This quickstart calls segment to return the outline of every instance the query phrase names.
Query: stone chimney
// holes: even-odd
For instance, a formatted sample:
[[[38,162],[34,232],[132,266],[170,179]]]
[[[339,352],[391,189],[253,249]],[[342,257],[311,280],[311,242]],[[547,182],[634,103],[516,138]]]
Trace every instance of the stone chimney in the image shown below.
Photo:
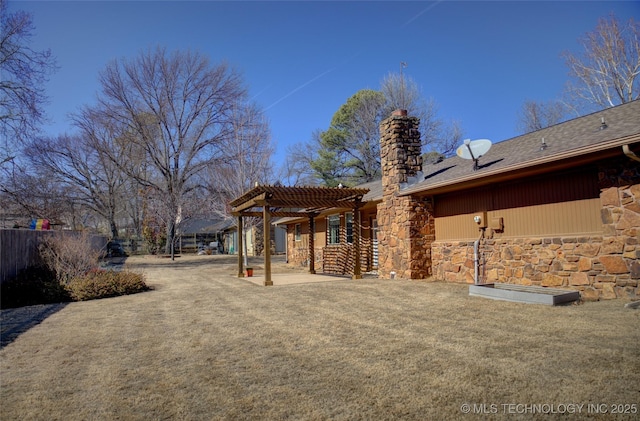
[[[417,172],[422,170],[421,143],[419,129],[419,119],[415,117],[407,117],[407,110],[397,110],[392,113],[391,117],[383,121],[380,126],[380,143],[383,191],[387,194],[387,188],[391,188],[388,192],[400,190],[400,183],[406,183],[409,177],[415,176]]]
[[[419,119],[415,117],[408,117],[406,110],[397,110],[380,125],[380,140],[383,198],[378,207],[377,215],[378,229],[378,273],[381,278],[391,278],[393,273],[397,278],[423,279],[431,275],[431,254],[430,245],[434,238],[432,210],[426,201],[409,196],[399,196],[401,184],[408,182],[409,178],[417,175],[422,169],[421,144],[419,129]]]

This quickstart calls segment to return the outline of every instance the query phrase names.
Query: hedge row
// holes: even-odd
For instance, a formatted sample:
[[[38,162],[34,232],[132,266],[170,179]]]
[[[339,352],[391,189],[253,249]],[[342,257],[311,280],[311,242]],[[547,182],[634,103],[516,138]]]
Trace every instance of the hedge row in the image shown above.
[[[126,271],[118,272],[114,271],[98,270],[92,271],[84,275],[75,277],[66,283],[59,282],[54,272],[44,267],[37,267],[22,270],[17,277],[0,285],[0,304],[2,308],[10,308],[31,305],[73,301],[83,301],[132,294],[149,290],[142,274]]]

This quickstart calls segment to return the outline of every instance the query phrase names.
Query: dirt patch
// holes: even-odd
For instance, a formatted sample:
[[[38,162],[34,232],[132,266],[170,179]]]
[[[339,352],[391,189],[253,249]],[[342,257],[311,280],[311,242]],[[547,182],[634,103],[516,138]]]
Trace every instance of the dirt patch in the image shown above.
[[[640,391],[640,311],[625,309],[623,300],[555,307],[509,303],[468,296],[467,285],[371,279],[264,287],[236,277],[237,261],[229,256],[184,256],[175,260],[137,257],[128,259],[129,268],[145,272],[152,291],[123,297],[68,304],[26,331],[0,351],[2,419],[204,419],[345,419],[457,419],[466,417],[479,420],[481,409],[493,419],[512,419],[511,405],[555,405],[556,413],[516,413],[521,419],[585,419],[602,417],[587,411],[587,404],[639,404]],[[294,268],[274,260],[273,273],[304,272],[304,268]],[[570,415],[557,413],[558,405],[585,405]],[[251,259],[257,276],[262,269],[261,259]],[[613,417],[608,413],[604,419],[633,419],[636,415]]]

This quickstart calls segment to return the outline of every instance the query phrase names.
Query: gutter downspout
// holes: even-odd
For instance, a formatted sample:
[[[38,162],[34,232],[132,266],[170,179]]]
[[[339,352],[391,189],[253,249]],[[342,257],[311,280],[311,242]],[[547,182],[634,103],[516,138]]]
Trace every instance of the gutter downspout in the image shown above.
[[[629,148],[629,144],[624,144],[626,145],[622,145],[623,153],[628,157],[633,160],[640,162],[640,157],[639,157]]]
[[[479,284],[479,248],[480,242],[484,236],[484,228],[480,228],[480,235],[478,239],[474,241],[474,284],[477,285]]]

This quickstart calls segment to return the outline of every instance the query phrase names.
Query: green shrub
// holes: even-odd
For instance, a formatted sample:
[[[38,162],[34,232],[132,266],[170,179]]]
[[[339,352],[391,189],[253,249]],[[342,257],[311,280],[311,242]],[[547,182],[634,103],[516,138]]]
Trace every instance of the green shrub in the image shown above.
[[[57,281],[55,272],[46,267],[31,267],[26,269],[21,270],[17,276],[1,284],[0,289],[1,308],[11,308],[32,305],[65,302],[72,300],[66,289]]]
[[[97,271],[92,271],[83,276],[76,277],[69,281],[65,287],[71,298],[75,301],[83,301],[131,294],[145,291],[149,289],[144,280],[144,276],[133,272],[125,271],[120,272],[99,270]]]

